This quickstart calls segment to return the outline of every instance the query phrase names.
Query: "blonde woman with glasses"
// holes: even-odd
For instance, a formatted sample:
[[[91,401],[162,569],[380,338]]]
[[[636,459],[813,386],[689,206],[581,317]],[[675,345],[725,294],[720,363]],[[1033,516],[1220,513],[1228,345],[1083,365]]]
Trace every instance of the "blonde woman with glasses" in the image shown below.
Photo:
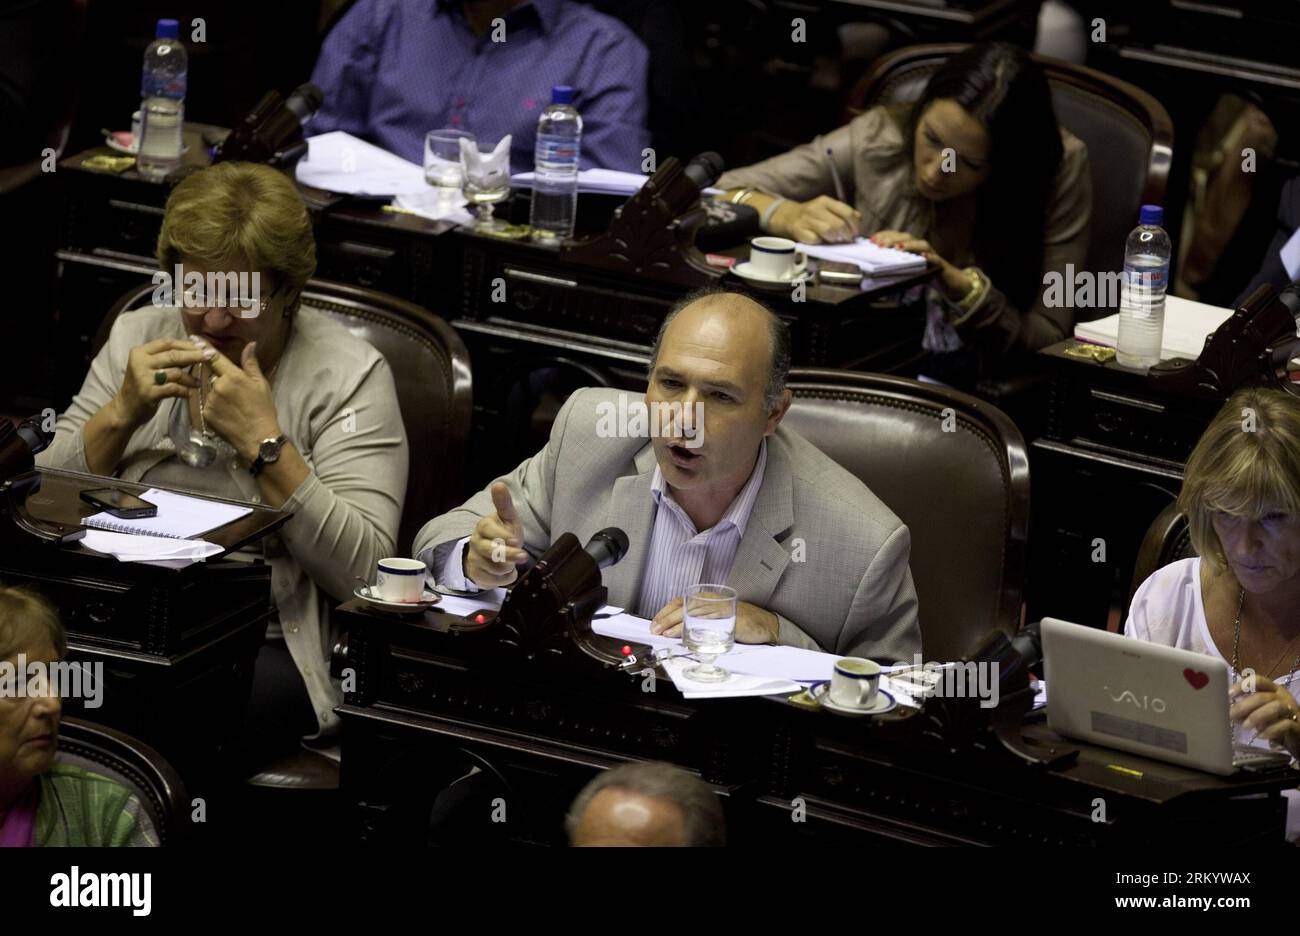
[[[1135,593],[1125,631],[1127,635],[1222,658],[1232,670],[1230,713],[1236,741],[1281,748],[1300,758],[1300,549],[1300,400],[1282,390],[1251,389],[1237,392],[1211,422],[1188,461],[1178,506],[1188,518],[1190,538],[1198,556],[1173,563],[1156,571]],[[1288,839],[1300,836],[1300,797],[1289,794]]]
[[[393,554],[407,481],[408,449],[391,370],[378,351],[320,312],[302,304],[302,291],[315,269],[315,242],[305,206],[293,183],[273,168],[228,162],[198,172],[179,184],[169,198],[157,248],[160,269],[151,305],[120,315],[70,407],[58,420],[55,442],[37,459],[41,466],[66,468],[282,508],[294,516],[256,549],[270,560],[277,617],[258,663],[250,712],[251,756],[261,760],[305,735],[328,738],[335,730],[340,692],[329,676],[329,602],[351,596],[356,576],[370,576],[377,559]]]

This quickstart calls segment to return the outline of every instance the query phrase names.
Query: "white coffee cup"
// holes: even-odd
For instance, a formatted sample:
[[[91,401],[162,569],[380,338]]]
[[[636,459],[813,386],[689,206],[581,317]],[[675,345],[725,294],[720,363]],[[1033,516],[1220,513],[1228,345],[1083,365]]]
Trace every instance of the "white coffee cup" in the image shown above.
[[[795,242],[785,238],[769,236],[762,236],[751,239],[750,269],[759,276],[772,279],[790,279],[802,273],[806,268],[807,258],[798,250]]]
[[[378,560],[376,583],[372,590],[372,594],[385,601],[411,603],[419,602],[423,594],[427,568],[421,560],[395,557]]]
[[[875,700],[879,686],[881,666],[870,659],[849,657],[840,659],[835,662],[829,693],[830,700],[837,705],[849,708],[866,708],[871,706]]]
[[[138,152],[141,138],[141,110],[136,110],[132,115],[131,129],[132,131],[132,147]]]

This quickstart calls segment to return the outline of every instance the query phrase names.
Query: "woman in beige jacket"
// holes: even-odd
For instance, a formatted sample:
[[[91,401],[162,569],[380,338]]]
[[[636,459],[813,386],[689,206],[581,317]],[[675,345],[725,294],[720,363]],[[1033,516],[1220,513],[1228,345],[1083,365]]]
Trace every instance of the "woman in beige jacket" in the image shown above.
[[[1088,241],[1092,187],[1085,144],[1056,125],[1048,84],[1039,67],[1022,51],[1004,43],[982,43],[953,57],[934,73],[916,104],[873,108],[839,129],[785,154],[723,175],[719,182],[728,199],[755,207],[767,231],[805,243],[837,243],[865,234],[880,244],[920,253],[940,268],[929,292],[925,349],[935,352],[927,366],[940,378],[966,384],[995,369],[1014,352],[1035,350],[1069,335],[1073,310],[1043,302],[1047,275],[1083,269]],[[838,174],[844,201],[836,198]]]
[[[293,515],[282,528],[255,548],[270,561],[277,616],[258,661],[248,722],[254,759],[311,734],[327,744],[339,721],[332,710],[342,699],[329,674],[331,602],[351,596],[355,576],[371,577],[377,559],[393,554],[407,481],[408,448],[391,371],[380,353],[317,310],[301,306],[301,292],[315,268],[315,247],[309,216],[295,187],[285,176],[265,166],[226,162],[196,173],[179,184],[169,198],[157,250],[160,267],[152,304],[120,315],[68,410],[58,419],[55,441],[37,460],[41,466],[61,467],[282,508]]]

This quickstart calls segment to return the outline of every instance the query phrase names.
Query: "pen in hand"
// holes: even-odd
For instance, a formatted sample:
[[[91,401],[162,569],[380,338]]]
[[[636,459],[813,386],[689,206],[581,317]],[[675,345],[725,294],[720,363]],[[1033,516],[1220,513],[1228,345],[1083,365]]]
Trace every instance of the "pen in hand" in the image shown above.
[[[832,147],[826,147],[825,154],[835,192],[835,197],[840,203],[847,204],[846,194],[841,177],[836,166]],[[845,229],[845,240],[851,242],[856,237],[856,233],[846,222]]]

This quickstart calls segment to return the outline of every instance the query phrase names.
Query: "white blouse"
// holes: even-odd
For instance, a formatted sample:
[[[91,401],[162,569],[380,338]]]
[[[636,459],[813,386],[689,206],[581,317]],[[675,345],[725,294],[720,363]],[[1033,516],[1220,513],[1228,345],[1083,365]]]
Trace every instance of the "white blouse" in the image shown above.
[[[1134,596],[1125,628],[1127,636],[1208,655],[1227,662],[1232,682],[1238,675],[1216,646],[1209,632],[1200,584],[1201,557],[1194,557],[1177,561],[1158,569],[1139,588]],[[1285,791],[1288,802],[1287,840],[1300,840],[1300,791]],[[1285,686],[1295,699],[1300,700],[1300,676],[1293,673],[1271,680],[1279,686]],[[1251,745],[1267,749],[1268,741],[1257,737]],[[1249,735],[1240,738],[1244,743]]]

